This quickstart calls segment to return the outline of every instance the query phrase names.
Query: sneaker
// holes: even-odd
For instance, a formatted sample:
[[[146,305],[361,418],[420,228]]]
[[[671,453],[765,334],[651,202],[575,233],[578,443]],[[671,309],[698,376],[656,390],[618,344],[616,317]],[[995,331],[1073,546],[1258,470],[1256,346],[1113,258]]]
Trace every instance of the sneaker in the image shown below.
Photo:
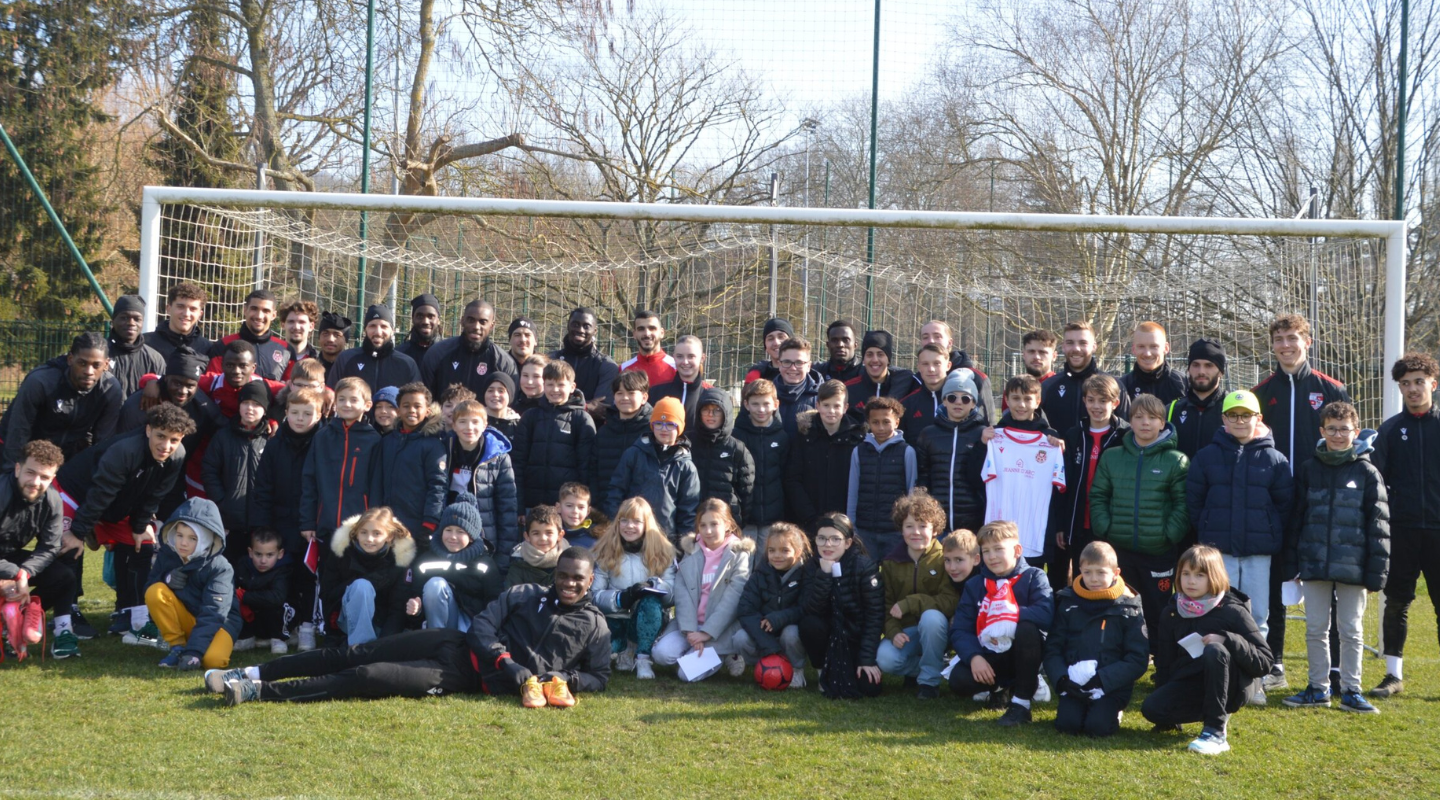
[[[210,669],[205,671],[203,681],[204,685],[210,692],[219,694],[224,693],[226,683],[245,679],[244,668],[233,668],[231,669]]]
[[[1032,698],[1033,702],[1046,703],[1051,701],[1052,697],[1051,690],[1043,676],[1038,677],[1038,684],[1037,689]]]
[[[1369,692],[1370,696],[1380,699],[1385,699],[1401,693],[1403,689],[1403,683],[1402,679],[1387,673],[1382,680],[1380,684]]]
[[[805,673],[803,667],[795,669],[790,683],[788,689],[804,689],[806,685]]]
[[[284,639],[278,638],[274,638],[270,640],[270,653],[276,655],[283,655],[289,652],[288,644]]]
[[[168,654],[159,662],[159,666],[163,668],[176,668],[179,664],[183,646],[177,645],[170,648]]]
[[[988,691],[983,692],[979,692],[971,696],[972,701],[978,703],[988,703],[992,693]]]
[[[577,698],[569,691],[566,681],[558,677],[554,677],[543,685],[542,692],[548,704],[555,707],[566,708],[575,707]]]
[[[111,635],[115,635],[122,636],[131,632],[131,617],[128,611],[117,611],[110,614],[110,623],[107,633]],[[72,623],[74,620],[74,616],[72,612]]]
[[[45,613],[39,598],[32,596],[25,606],[22,617],[22,642],[26,644],[37,644],[42,641],[45,631]]]
[[[1010,705],[1011,696],[1008,690],[1004,689],[998,689],[989,693],[986,701],[988,710],[1006,710]]]
[[[1281,690],[1288,688],[1288,683],[1283,666],[1277,665],[1269,674],[1262,679],[1262,686],[1265,691],[1270,692]]]
[[[259,699],[260,689],[260,683],[249,679],[242,678],[231,680],[224,683],[223,697],[225,706],[233,706]]]
[[[1379,714],[1380,710],[1364,699],[1363,695],[1358,691],[1343,692],[1340,696],[1340,710],[1354,713]]]
[[[1230,747],[1224,732],[1207,728],[1187,746],[1189,751],[1205,755],[1218,755],[1228,751]]]
[[[77,605],[72,605],[70,613],[71,616],[72,630],[76,638],[80,640],[89,640],[98,637],[98,631],[88,621],[82,613]]]
[[[725,667],[728,673],[732,677],[740,677],[744,675],[745,671],[745,661],[742,655],[736,654],[732,654],[725,657]]]
[[[1257,686],[1251,694],[1248,700],[1248,705],[1259,707],[1265,707],[1268,703],[1268,697],[1265,691]]]
[[[522,706],[526,708],[535,708],[544,707],[547,703],[545,695],[536,677],[532,675],[524,683],[521,688],[521,694]]]
[[[640,654],[636,656],[635,673],[635,677],[639,680],[653,680],[655,676],[652,659],[649,655]]]
[[[316,649],[316,642],[315,627],[313,623],[300,623],[298,630],[298,645],[297,650],[302,652]]]
[[[232,652],[241,652],[255,649],[257,645],[257,640],[253,637],[245,637],[234,642]]]
[[[129,645],[138,645],[169,649],[169,645],[164,643],[156,626],[153,621],[148,621],[141,629],[128,631],[122,638],[122,643]]]
[[[53,637],[51,654],[54,659],[62,659],[81,656],[78,647],[78,638],[73,631],[63,631]]]
[[[627,644],[624,650],[620,651],[617,656],[616,667],[619,671],[628,672],[634,671],[636,667],[636,653],[637,645],[633,642]]]
[[[938,686],[925,685],[921,684],[918,688],[916,693],[916,697],[921,700],[932,700],[938,698]]]
[[[1004,714],[997,722],[998,725],[1005,727],[1014,727],[1028,724],[1032,722],[1032,714],[1030,709],[1017,703],[1012,702]]]
[[[1292,708],[1301,708],[1320,707],[1329,708],[1331,704],[1331,696],[1327,689],[1310,686],[1301,692],[1286,698],[1281,702],[1286,706]]]

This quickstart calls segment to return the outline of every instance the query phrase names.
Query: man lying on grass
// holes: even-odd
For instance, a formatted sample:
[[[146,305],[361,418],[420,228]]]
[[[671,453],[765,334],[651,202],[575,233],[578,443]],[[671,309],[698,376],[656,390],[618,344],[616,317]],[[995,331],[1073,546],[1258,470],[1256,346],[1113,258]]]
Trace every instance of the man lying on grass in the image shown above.
[[[290,655],[256,667],[207,671],[205,687],[223,695],[227,706],[255,700],[310,701],[357,697],[420,697],[460,692],[519,695],[526,708],[575,706],[575,693],[604,691],[610,674],[610,634],[603,615],[588,594],[593,581],[594,557],[588,549],[573,547],[562,553],[555,568],[553,588],[530,584],[510,588],[474,618],[468,633],[439,629],[414,630],[351,647],[316,650]]]

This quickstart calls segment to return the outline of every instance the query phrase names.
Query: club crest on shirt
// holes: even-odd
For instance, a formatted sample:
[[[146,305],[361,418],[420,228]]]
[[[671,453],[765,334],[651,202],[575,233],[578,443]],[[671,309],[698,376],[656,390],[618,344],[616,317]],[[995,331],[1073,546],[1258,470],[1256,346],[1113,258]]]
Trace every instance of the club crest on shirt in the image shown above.
[[[1179,423],[1183,425],[1186,421],[1188,414],[1188,410],[1183,410],[1179,418]]]
[[[488,371],[488,364],[482,362],[477,365],[476,370],[477,375],[482,376],[486,375]]]
[[[1309,394],[1309,402],[1313,410],[1319,410],[1324,404],[1324,397],[1323,393],[1313,392]]]
[[[458,366],[459,364],[458,360],[456,361],[452,361],[452,369],[458,370]]]
[[[357,363],[356,366],[357,370],[363,371],[366,365],[363,363]]]
[[[1066,392],[1066,386],[1062,384],[1058,388],[1058,393],[1060,397],[1064,397]]]
[[[1037,450],[1035,457],[1036,462],[1043,464],[1047,459],[1047,455],[1045,451],[1041,450]]]
[[[278,350],[274,350],[272,353],[272,360],[277,364],[283,363],[283,359],[285,355],[283,351]]]

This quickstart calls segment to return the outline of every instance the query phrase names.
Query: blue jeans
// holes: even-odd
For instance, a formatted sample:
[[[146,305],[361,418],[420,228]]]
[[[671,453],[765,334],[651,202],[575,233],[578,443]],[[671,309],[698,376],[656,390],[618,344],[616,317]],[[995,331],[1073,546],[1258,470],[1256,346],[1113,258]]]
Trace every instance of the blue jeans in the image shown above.
[[[1272,556],[1264,555],[1237,557],[1222,553],[1222,559],[1232,586],[1247,595],[1250,599],[1251,613],[1262,637],[1268,636],[1269,624],[1270,577]]]
[[[444,578],[435,577],[428,580],[422,588],[422,607],[425,617],[427,629],[441,629],[465,632],[469,630],[469,621],[454,596],[453,588]]]
[[[941,611],[931,609],[922,613],[917,626],[906,627],[903,632],[909,638],[904,647],[897,648],[890,639],[881,642],[876,653],[876,662],[883,673],[917,677],[918,683],[927,686],[938,686],[941,681],[941,672],[946,662],[944,657],[948,646],[949,621]]]
[[[373,626],[373,622],[375,611],[376,591],[372,583],[365,579],[357,579],[346,587],[341,604],[342,608],[339,619],[339,627],[346,633],[348,647],[373,641],[378,638]]]

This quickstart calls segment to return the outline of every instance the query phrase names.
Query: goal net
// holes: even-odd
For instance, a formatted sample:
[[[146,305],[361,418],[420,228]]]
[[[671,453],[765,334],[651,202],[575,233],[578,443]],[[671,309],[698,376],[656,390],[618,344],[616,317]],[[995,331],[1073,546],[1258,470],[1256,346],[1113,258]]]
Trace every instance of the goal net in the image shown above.
[[[630,356],[629,322],[639,308],[659,313],[669,337],[693,333],[707,343],[707,376],[726,387],[737,387],[747,366],[764,357],[760,334],[767,317],[786,317],[823,360],[825,328],[832,319],[853,319],[859,329],[886,329],[897,338],[897,366],[912,368],[921,326],[933,318],[949,323],[960,346],[997,382],[1022,371],[1020,340],[1031,329],[1061,330],[1071,320],[1089,320],[1096,329],[1102,366],[1117,373],[1130,369],[1129,334],[1140,321],[1157,320],[1170,332],[1172,366],[1184,371],[1186,348],[1198,337],[1216,338],[1227,349],[1229,388],[1251,387],[1273,368],[1267,325],[1282,312],[1305,314],[1316,334],[1310,357],[1315,367],[1345,382],[1369,426],[1397,407],[1384,372],[1403,346],[1403,308],[1387,308],[1386,298],[1404,281],[1401,223],[1300,220],[1239,220],[653,205],[341,195],[147,188],[142,241],[142,288],[153,314],[176,281],[195,281],[211,295],[204,320],[209,335],[236,329],[246,293],[261,286],[283,299],[303,298],[356,319],[364,305],[381,300],[397,307],[398,337],[408,328],[408,299],[424,291],[441,299],[443,334],[455,335],[464,304],[481,297],[495,305],[498,338],[514,316],[535,321],[542,351],[557,348],[570,310],[583,305],[596,311],[601,348],[620,361]]]

